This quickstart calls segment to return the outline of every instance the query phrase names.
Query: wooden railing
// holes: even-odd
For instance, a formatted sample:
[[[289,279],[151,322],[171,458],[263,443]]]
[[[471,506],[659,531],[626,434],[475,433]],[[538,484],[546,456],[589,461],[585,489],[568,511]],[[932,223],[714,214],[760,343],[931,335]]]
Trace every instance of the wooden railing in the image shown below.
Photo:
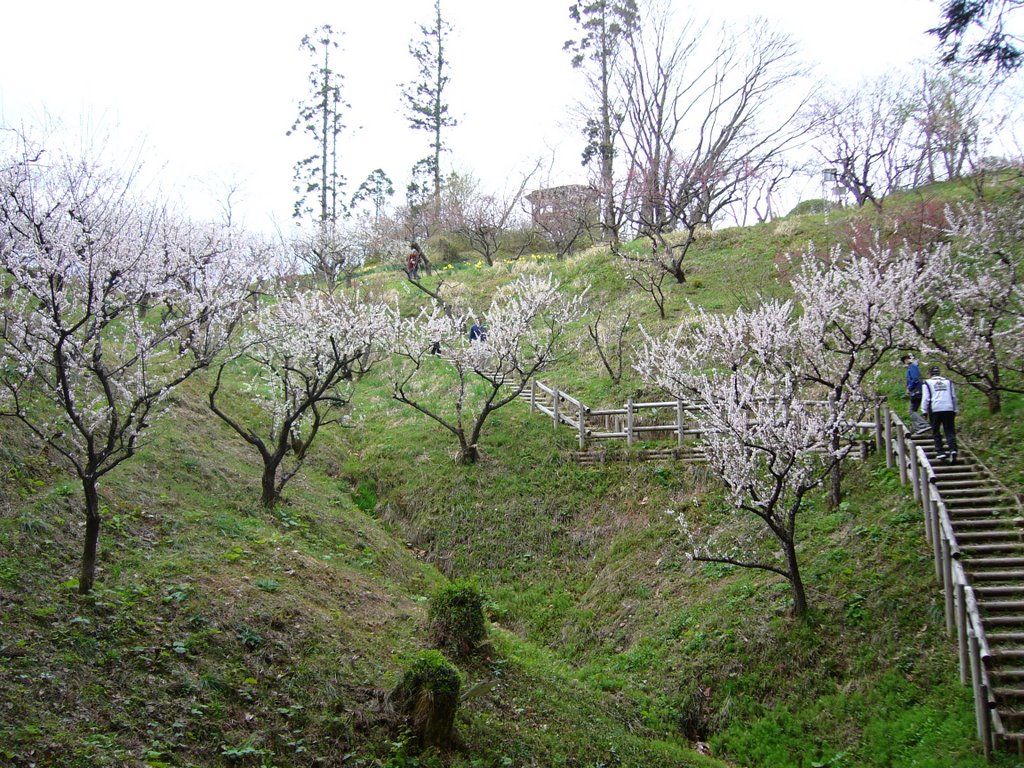
[[[636,402],[629,399],[622,408],[592,409],[562,390],[534,379],[530,383],[529,398],[532,409],[551,417],[555,426],[567,425],[577,433],[580,450],[586,449],[590,441],[611,440],[625,440],[628,446],[642,440],[674,440],[681,449],[689,436],[695,438],[707,433],[700,423],[699,416],[702,410],[700,406],[681,400],[650,402]],[[872,421],[858,422],[852,426],[860,432],[874,433],[879,451],[883,445],[877,408],[876,415]],[[868,445],[862,440],[862,458]]]
[[[877,449],[885,452],[887,467],[898,469],[901,484],[911,484],[914,498],[922,507],[925,537],[932,550],[936,577],[943,590],[946,633],[957,640],[960,679],[963,684],[971,684],[974,696],[977,732],[987,759],[991,756],[997,740],[1007,733],[996,706],[989,670],[992,653],[987,639],[976,593],[961,562],[962,553],[958,544],[949,510],[936,484],[936,474],[924,449],[913,444],[908,426],[882,404],[877,404],[873,420],[857,423],[857,428],[870,434]],[[655,435],[673,436],[681,448],[686,437],[704,434],[699,422],[700,408],[680,400],[657,402],[628,402],[621,408],[593,410],[567,393],[534,379],[530,389],[530,408],[551,417],[555,426],[562,424],[576,430],[581,451],[593,440],[623,439],[629,444]],[[869,439],[861,442],[862,456],[866,450]]]
[[[565,392],[534,379],[531,383],[530,398],[531,408],[551,417],[555,425],[564,424],[577,431],[580,449],[585,449],[591,440],[623,439],[630,445],[640,440],[663,435],[673,435],[681,447],[686,435],[700,435],[703,431],[696,424],[696,419],[687,419],[687,414],[699,411],[697,407],[680,400],[663,402],[635,402],[629,399],[623,408],[592,409]],[[659,423],[659,411],[672,410],[672,420]],[[543,403],[541,393],[550,399],[550,405]],[[642,415],[649,412],[650,416],[645,419]]]
[[[949,510],[936,484],[936,474],[923,448],[914,445],[910,437],[910,430],[900,418],[885,409],[883,416],[887,467],[898,467],[901,484],[911,483],[914,499],[922,505],[926,541],[932,549],[936,576],[943,589],[946,631],[949,636],[957,635],[960,681],[973,687],[977,730],[986,758],[990,757],[997,739],[1007,733],[997,710],[988,668],[992,657],[976,595],[961,561],[961,550],[958,544]]]

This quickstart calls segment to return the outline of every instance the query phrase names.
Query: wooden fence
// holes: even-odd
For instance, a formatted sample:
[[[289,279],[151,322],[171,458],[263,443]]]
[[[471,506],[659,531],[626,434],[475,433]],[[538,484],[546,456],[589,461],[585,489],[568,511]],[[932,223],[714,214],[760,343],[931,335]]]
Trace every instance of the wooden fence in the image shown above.
[[[678,447],[682,448],[687,438],[697,438],[706,432],[699,422],[701,407],[682,400],[651,402],[635,402],[629,399],[622,408],[592,409],[567,393],[533,378],[531,382],[528,398],[532,409],[551,417],[555,426],[567,425],[577,433],[580,450],[585,450],[591,441],[624,440],[630,446],[641,440],[675,440]],[[854,425],[857,430],[876,433],[875,442],[881,450],[880,417],[876,416],[872,421],[859,422]],[[866,452],[867,442],[862,440],[861,457]]]
[[[943,590],[946,633],[957,640],[960,681],[973,687],[977,731],[987,759],[1001,739],[1024,734],[1008,734],[996,704],[995,691],[989,672],[992,653],[986,634],[978,597],[965,568],[948,506],[940,491],[935,470],[924,447],[916,445],[906,424],[886,407],[879,403],[872,421],[856,424],[869,435],[861,441],[861,457],[870,443],[885,453],[887,466],[898,468],[900,483],[912,485],[914,500],[922,506],[925,538],[932,550],[936,577]],[[566,425],[576,430],[581,451],[592,441],[619,439],[632,446],[637,440],[672,439],[682,448],[685,439],[703,434],[699,421],[699,408],[683,401],[645,402],[627,401],[623,408],[593,410],[567,393],[534,379],[528,395],[531,408],[549,416],[555,426]],[[1020,522],[1024,525],[1023,509]]]

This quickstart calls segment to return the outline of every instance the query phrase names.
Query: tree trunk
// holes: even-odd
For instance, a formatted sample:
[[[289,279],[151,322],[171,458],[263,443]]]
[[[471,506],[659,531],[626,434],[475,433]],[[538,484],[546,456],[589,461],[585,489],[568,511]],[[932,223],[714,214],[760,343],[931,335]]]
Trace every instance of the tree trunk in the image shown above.
[[[276,486],[276,472],[277,466],[276,465],[265,465],[262,473],[261,482],[261,502],[262,506],[268,509],[272,509],[278,502],[278,494]]]
[[[100,525],[99,499],[96,478],[82,478],[85,500],[86,526],[85,537],[78,591],[81,595],[88,594],[92,591],[95,579],[96,563]]]
[[[806,614],[808,607],[805,590],[800,574],[794,542],[784,542],[784,546],[794,602],[793,612],[795,616],[802,616]]]
[[[479,458],[479,452],[476,445],[462,445],[457,458],[457,463],[461,465],[471,465],[476,463]]]
[[[828,509],[836,509],[843,500],[843,469],[838,463],[834,467],[828,470]],[[832,449],[837,450],[840,445],[834,445]],[[839,439],[834,437],[833,440],[838,443]]]
[[[1001,410],[1001,394],[999,389],[993,389],[986,392],[986,397],[989,414],[998,414]]]

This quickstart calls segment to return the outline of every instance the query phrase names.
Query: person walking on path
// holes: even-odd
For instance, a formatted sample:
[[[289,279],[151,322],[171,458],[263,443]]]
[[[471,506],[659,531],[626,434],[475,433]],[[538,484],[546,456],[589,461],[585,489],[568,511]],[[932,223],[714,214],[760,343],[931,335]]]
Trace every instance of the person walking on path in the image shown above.
[[[954,465],[957,461],[957,445],[955,427],[955,417],[958,409],[954,386],[950,380],[940,375],[940,369],[936,364],[929,368],[929,378],[923,382],[923,392],[922,407],[925,413],[929,415],[937,461],[944,461],[948,458]],[[943,432],[945,437],[945,448],[949,451],[947,455],[943,443]]]
[[[909,398],[911,429],[914,434],[918,434],[930,429],[930,425],[919,412],[922,400],[922,379],[920,369],[913,355],[907,354],[901,357],[901,363],[907,366],[906,373],[906,390]]]
[[[410,279],[414,281],[418,280],[418,271],[420,259],[420,251],[416,243],[411,243],[410,246],[411,249],[407,256],[406,265],[406,271]]]

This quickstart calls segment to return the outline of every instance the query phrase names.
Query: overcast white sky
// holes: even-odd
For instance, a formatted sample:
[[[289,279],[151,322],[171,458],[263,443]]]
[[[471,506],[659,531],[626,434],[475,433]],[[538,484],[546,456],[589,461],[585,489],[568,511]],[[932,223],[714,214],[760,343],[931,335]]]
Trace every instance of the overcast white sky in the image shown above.
[[[346,139],[343,160],[351,191],[378,166],[403,186],[412,162],[428,154],[428,136],[409,129],[401,110],[399,86],[416,75],[407,45],[432,14],[433,0],[303,0],[256,2],[252,0],[39,0],[4,4],[0,37],[0,123],[30,126],[47,113],[73,125],[115,126],[123,140],[142,148],[148,167],[163,169],[164,185],[192,198],[222,195],[227,184],[241,184],[239,211],[251,226],[268,229],[272,221],[288,224],[292,205],[292,165],[309,149],[302,139],[285,135],[307,90],[308,56],[297,48],[302,36],[324,22],[343,32],[340,70],[345,74],[351,133]],[[442,12],[453,28],[450,40],[451,82],[448,103],[461,124],[449,134],[451,167],[473,173],[488,189],[499,191],[539,157],[553,164],[552,184],[585,180],[578,161],[582,142],[571,122],[578,81],[561,44],[575,33],[568,16],[569,0],[442,0]],[[721,0],[715,3],[674,1],[675,13],[741,21],[767,12],[777,27],[795,38],[820,79],[850,84],[933,54],[935,41],[924,32],[938,21],[938,0],[859,0],[840,4],[827,0]]]

